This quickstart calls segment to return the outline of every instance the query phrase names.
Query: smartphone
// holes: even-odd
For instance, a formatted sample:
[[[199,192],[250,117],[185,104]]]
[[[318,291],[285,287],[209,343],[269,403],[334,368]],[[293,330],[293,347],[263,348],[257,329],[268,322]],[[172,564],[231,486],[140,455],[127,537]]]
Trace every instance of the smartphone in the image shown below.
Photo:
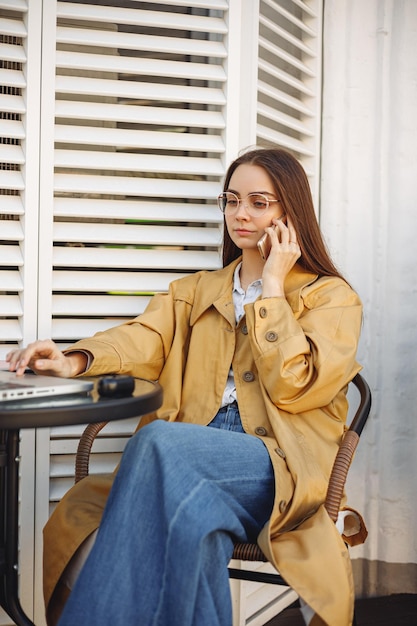
[[[264,234],[261,238],[257,243],[258,250],[262,259],[263,259],[265,262],[269,254],[271,247],[271,242],[268,233],[264,233]]]
[[[271,249],[271,242],[268,233],[263,233],[265,234],[261,237],[257,243],[258,250],[262,259],[265,261],[267,259]],[[283,220],[285,224],[285,215],[284,215],[277,219]]]

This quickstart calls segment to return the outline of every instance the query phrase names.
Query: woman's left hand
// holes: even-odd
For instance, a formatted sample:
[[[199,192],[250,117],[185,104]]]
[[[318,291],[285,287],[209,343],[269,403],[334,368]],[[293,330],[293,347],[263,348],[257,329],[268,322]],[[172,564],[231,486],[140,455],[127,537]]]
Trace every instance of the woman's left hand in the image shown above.
[[[266,229],[271,241],[271,249],[263,270],[262,278],[263,282],[263,297],[280,297],[285,296],[284,287],[285,278],[293,267],[302,254],[298,243],[295,229],[290,219],[288,217],[285,224],[281,219],[274,219],[272,225]]]

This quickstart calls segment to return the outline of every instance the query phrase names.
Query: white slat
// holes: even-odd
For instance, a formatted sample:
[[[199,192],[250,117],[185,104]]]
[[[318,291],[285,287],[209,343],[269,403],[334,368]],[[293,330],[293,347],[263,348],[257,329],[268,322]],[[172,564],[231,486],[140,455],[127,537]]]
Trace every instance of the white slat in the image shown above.
[[[258,124],[257,129],[257,133],[260,138],[273,143],[294,152],[304,156],[314,156],[314,153],[300,140],[289,136],[265,126]]]
[[[0,158],[2,162],[17,164],[24,164],[25,160],[24,154],[21,145],[3,144],[0,147]]]
[[[69,150],[57,150],[55,152],[55,165],[60,168],[79,169],[89,169],[93,168],[99,170],[141,172],[178,173],[190,175],[201,175],[222,176],[224,169],[220,159],[197,157],[186,157],[144,154],[137,154],[117,152],[108,152]],[[135,136],[142,137],[143,133],[139,131],[136,133],[132,130],[132,145]],[[148,137],[155,145],[155,133],[149,131]],[[220,138],[216,138],[216,143],[223,149]],[[192,140],[205,137],[204,135],[196,135]],[[163,144],[164,132],[158,144]],[[187,134],[183,136],[189,138],[192,136]],[[199,139],[203,145],[204,140]],[[149,149],[149,143],[145,146]]]
[[[72,296],[54,295],[52,303],[52,314],[71,317],[74,316],[83,316],[90,317],[92,309],[96,316],[122,316],[134,317],[147,306],[150,296],[133,296],[129,295],[123,296],[112,295],[104,296],[88,296],[90,297],[71,295]]]
[[[105,272],[91,271],[77,271],[75,270],[69,271],[62,270],[53,272],[53,286],[54,292],[60,292],[75,291],[74,284],[78,293],[85,292],[92,293],[96,292],[141,293],[146,293],[167,292],[170,283],[175,279],[186,277],[187,273],[173,272],[162,272],[124,271],[114,272],[110,270]],[[1,273],[0,271],[0,288],[2,288]]]
[[[87,21],[102,22],[109,24],[122,24],[137,25],[144,27],[198,31],[206,33],[214,33],[227,34],[227,28],[224,20],[218,18],[195,15],[184,13],[171,13],[164,11],[155,11],[105,6],[77,4],[62,2],[57,2],[57,14],[59,18],[80,19]]]
[[[0,214],[13,215],[23,215],[24,211],[22,200],[20,196],[14,195],[2,195],[0,203]]]
[[[88,337],[93,335],[97,332],[101,332],[106,330],[111,327],[118,325],[131,318],[131,316],[127,316],[124,320],[122,316],[110,316],[105,319],[101,318],[53,318],[52,323],[51,338],[55,340],[66,340],[70,342],[76,341],[81,337]],[[142,313],[143,309],[139,309],[138,314]]]
[[[55,267],[105,268],[110,269],[125,268],[150,270],[154,271],[171,269],[181,271],[192,271],[198,269],[217,269],[220,265],[220,256],[218,252],[190,250],[185,251],[181,250],[153,249],[146,250],[114,248],[110,249],[98,248],[85,248],[55,247],[53,254],[53,263]],[[1,255],[2,247],[0,247],[0,265],[2,259]]]
[[[24,114],[26,111],[26,107],[23,99],[21,96],[17,96],[1,94],[0,97],[0,110],[7,113],[11,113],[11,112],[20,114]]]
[[[130,33],[121,33],[110,30],[94,30],[57,26],[57,42],[65,44],[82,45],[115,49],[120,48],[167,54],[189,55],[223,59],[227,57],[227,53],[224,43],[221,41],[162,36],[156,35],[145,35]]]
[[[309,87],[309,85],[298,78],[286,72],[263,59],[260,59],[258,63],[258,69],[263,71],[271,77],[274,77],[283,83],[293,88],[301,95],[305,95],[309,97],[314,97],[315,93],[313,89]]]
[[[154,0],[152,4],[160,4],[167,5],[180,6],[198,8],[202,9],[203,8],[214,10],[227,10],[229,6],[228,0]],[[144,0],[132,0],[132,2],[136,2],[139,4]]]
[[[181,78],[185,76],[189,79],[224,82],[226,77],[223,66],[215,64],[182,62],[147,58],[141,58],[111,55],[105,55],[68,52],[62,51],[57,53],[57,67],[62,68],[76,69],[105,72],[115,72],[134,75],[161,76],[176,78]]]
[[[9,270],[5,271],[0,269],[0,291],[13,291],[18,292],[22,291],[23,287],[22,279],[21,275],[18,271],[14,270]]]
[[[315,76],[314,71],[312,71],[306,63],[302,62],[294,56],[283,49],[272,43],[265,38],[261,36],[259,40],[260,47],[274,54],[277,58],[281,59],[287,63],[303,73],[303,75],[313,77]]]
[[[85,198],[57,197],[55,201],[54,215],[62,217],[99,218],[106,219],[131,220],[145,220],[151,217],[153,222],[164,222],[168,221],[183,222],[197,222],[223,224],[223,216],[216,204],[198,204],[191,202],[180,202],[176,203],[171,201],[162,202],[148,201],[134,201],[125,199],[115,200]],[[217,189],[220,193],[220,184]],[[13,211],[5,211],[10,214]]]
[[[303,122],[296,118],[264,104],[258,104],[258,113],[272,121],[285,127],[296,131],[305,136],[313,136],[314,132]]]
[[[22,330],[18,320],[10,319],[1,319],[1,335],[2,341],[7,342],[12,342],[16,343],[22,340]],[[10,346],[7,348],[10,349]]]
[[[8,35],[13,37],[17,37],[26,38],[27,34],[23,21],[13,20],[15,19],[1,18],[0,16],[0,32],[4,35]]]
[[[0,69],[0,84],[3,85],[15,88],[25,88],[26,82],[24,75],[21,71],[17,70],[5,69]]]
[[[271,20],[261,16],[260,19],[260,24],[268,28],[274,34],[281,37],[285,40],[291,45],[305,54],[312,57],[315,56],[314,51],[306,45],[304,44],[302,39],[293,35],[289,32],[279,26],[279,23],[275,23]],[[313,34],[311,30],[303,26],[302,23],[297,20],[298,24],[296,25],[301,25],[301,30],[310,35]]]
[[[0,59],[10,62],[14,62],[25,63],[26,59],[25,51],[23,47],[24,46],[2,43],[0,43]]]
[[[18,171],[6,170],[0,170],[0,189],[9,190],[19,190],[24,191],[25,185],[23,178],[22,173]],[[0,121],[0,132],[2,125]]]
[[[129,196],[155,197],[157,191],[158,197],[200,199],[215,199],[219,192],[219,184],[211,182],[191,180],[179,180],[164,178],[156,180],[148,178],[86,175],[56,174],[54,178],[54,187],[57,192],[76,193],[103,194]]]
[[[25,133],[24,128],[22,122],[18,120],[14,120],[0,119],[0,136],[6,138],[21,139],[25,139]]]
[[[60,242],[100,243],[151,246],[160,246],[164,245],[175,246],[219,246],[221,242],[221,229],[214,227],[206,228],[166,226],[119,225],[110,224],[59,222],[54,224],[53,236],[55,241]]]
[[[5,241],[24,241],[24,236],[22,228],[20,221],[12,220],[1,220],[0,224],[1,234],[1,239]]]
[[[12,246],[8,245],[6,246],[0,245],[0,266],[15,266],[19,267],[23,265],[23,260],[21,251],[18,246]]]
[[[320,5],[316,2],[309,4],[303,0],[291,0],[292,4],[302,9],[303,13],[310,17],[319,18],[321,13],[318,11]],[[269,4],[275,0],[267,0]]]
[[[0,310],[2,315],[7,316],[18,316],[22,315],[22,309],[21,302],[19,297],[14,295],[0,295]]]
[[[197,127],[223,130],[225,126],[224,116],[220,112],[175,108],[171,107],[167,108],[135,105],[137,106],[119,104],[83,102],[61,100],[57,100],[55,104],[55,115],[62,118],[73,119],[113,121],[118,122],[122,120],[126,123],[151,124],[158,126],[187,127]]]
[[[279,24],[279,15],[283,16],[287,20],[293,24],[302,32],[312,37],[316,35],[315,31],[309,27],[307,23],[290,12],[274,0],[263,0],[263,3],[268,6],[279,14],[275,20]],[[311,7],[304,2],[292,2],[302,8],[303,18],[306,13],[310,17],[317,17],[317,14],[313,11]],[[260,21],[263,19],[261,15]]]
[[[70,126],[61,125],[56,127],[55,138],[56,142],[86,145],[97,145],[112,146],[116,149],[124,148],[149,149],[181,150],[188,151],[209,151],[221,153],[224,151],[224,145],[220,136],[203,134],[179,133],[165,131],[160,133],[152,131],[100,127],[88,126]],[[208,165],[210,169],[210,160]]]
[[[217,105],[221,106],[225,104],[225,98],[222,90],[213,88],[174,85],[121,80],[116,80],[67,76],[56,76],[56,91],[60,93],[90,95],[100,94],[101,97],[112,97],[134,99],[142,101],[155,100],[163,102],[173,102]]]
[[[27,5],[27,1],[25,0],[1,0],[0,4],[0,8],[5,9],[17,11],[19,11],[23,13],[26,13],[28,8]]]

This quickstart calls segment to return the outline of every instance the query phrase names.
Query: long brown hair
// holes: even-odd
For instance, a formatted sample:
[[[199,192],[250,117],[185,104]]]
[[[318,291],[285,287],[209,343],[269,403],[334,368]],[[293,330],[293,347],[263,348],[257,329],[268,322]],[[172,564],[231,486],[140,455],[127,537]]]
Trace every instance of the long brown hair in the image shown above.
[[[310,187],[304,169],[294,156],[283,149],[271,148],[260,148],[251,150],[242,154],[230,164],[226,174],[223,190],[227,190],[232,176],[237,167],[242,164],[256,165],[262,167],[270,176],[276,196],[280,201],[286,215],[290,217],[297,234],[297,238],[301,251],[301,256],[298,262],[305,270],[324,276],[337,276],[343,278],[333,263],[326,246],[315,215]],[[232,242],[225,224],[224,229],[223,254],[223,266],[227,265],[240,255],[242,251]]]

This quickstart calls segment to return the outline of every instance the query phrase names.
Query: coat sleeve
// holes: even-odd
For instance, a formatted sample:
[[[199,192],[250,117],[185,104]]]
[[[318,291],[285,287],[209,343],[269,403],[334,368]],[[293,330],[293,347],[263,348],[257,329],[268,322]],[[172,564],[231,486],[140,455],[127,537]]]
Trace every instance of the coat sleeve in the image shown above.
[[[156,294],[151,300],[143,314],[123,324],[95,334],[92,338],[82,340],[74,344],[66,353],[77,350],[84,350],[89,352],[93,358],[88,369],[85,374],[91,376],[101,375],[107,373],[115,373],[128,374],[153,380],[158,379],[173,340],[175,325],[175,311],[173,294],[171,288],[167,294]]]
[[[283,298],[262,299],[245,308],[252,350],[261,383],[276,406],[290,413],[298,413],[328,405],[361,368],[355,361],[362,320],[362,307],[359,297],[345,282],[337,278],[321,278],[301,292],[299,310],[294,312],[287,300]]]

